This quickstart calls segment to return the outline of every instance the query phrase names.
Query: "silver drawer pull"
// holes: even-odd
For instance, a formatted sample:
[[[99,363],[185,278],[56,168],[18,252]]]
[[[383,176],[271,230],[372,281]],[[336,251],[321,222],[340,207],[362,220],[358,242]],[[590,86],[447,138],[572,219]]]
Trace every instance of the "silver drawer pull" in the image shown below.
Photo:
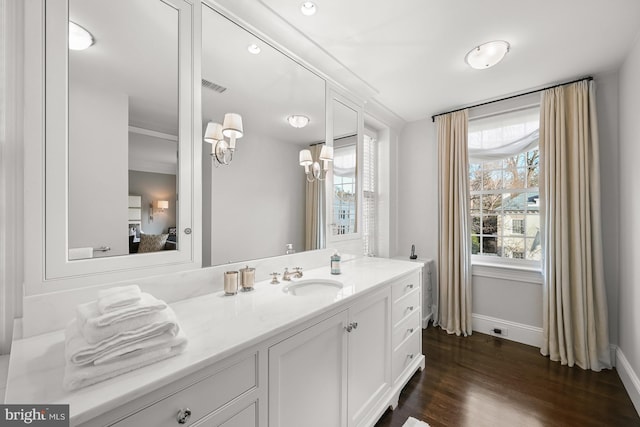
[[[186,424],[190,418],[192,413],[190,409],[188,408],[184,408],[179,411],[177,415],[177,420],[178,424]]]
[[[353,329],[357,329],[358,325],[358,323],[356,322],[354,322],[352,323]]]
[[[406,287],[410,289],[413,289],[414,287],[414,285],[412,284],[408,284]]]

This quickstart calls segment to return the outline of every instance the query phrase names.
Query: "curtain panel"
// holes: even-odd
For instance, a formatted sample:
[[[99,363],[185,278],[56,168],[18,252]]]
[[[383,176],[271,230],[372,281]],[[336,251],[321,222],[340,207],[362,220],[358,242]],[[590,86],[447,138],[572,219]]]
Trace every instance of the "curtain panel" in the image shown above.
[[[437,321],[441,327],[451,334],[470,336],[472,332],[472,324],[470,242],[469,226],[470,218],[469,212],[468,157],[468,109],[436,117],[438,140],[438,160],[439,172],[438,176],[439,206],[439,257],[438,261],[439,295],[439,315]]]
[[[564,364],[598,371],[611,366],[608,331],[608,318],[603,265],[600,201],[598,133],[594,82],[583,81],[543,91],[541,97],[540,120],[540,148],[541,166],[540,189],[542,209],[544,291],[543,296],[543,343],[540,353]]]
[[[326,239],[324,226],[326,213],[325,190],[325,182],[317,179],[312,182],[306,181],[306,188],[305,215],[305,250],[311,250],[324,248]],[[319,159],[320,153],[324,144],[317,144],[310,147],[313,159]]]

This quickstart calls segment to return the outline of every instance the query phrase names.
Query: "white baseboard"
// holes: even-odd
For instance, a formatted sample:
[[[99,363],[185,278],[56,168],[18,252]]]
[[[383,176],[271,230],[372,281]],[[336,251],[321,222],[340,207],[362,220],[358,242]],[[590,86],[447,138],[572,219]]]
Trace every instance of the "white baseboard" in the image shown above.
[[[636,373],[624,355],[619,346],[616,350],[616,367],[618,374],[622,381],[628,394],[630,397],[635,408],[640,416],[640,380]]]
[[[478,314],[472,314],[472,325],[473,331],[479,332],[521,343],[537,347],[541,347],[543,336],[541,328],[492,317]],[[506,335],[497,334],[493,332],[493,328],[497,328],[508,331]]]

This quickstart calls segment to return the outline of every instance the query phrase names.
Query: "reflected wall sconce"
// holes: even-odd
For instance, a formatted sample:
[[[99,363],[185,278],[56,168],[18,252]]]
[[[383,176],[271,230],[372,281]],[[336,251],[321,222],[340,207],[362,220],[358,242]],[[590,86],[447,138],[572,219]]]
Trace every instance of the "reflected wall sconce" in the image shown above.
[[[226,113],[224,119],[223,124],[212,122],[208,122],[205,132],[204,139],[205,142],[212,144],[211,153],[209,154],[213,157],[215,166],[224,165],[228,165],[232,161],[237,139],[242,138],[243,134],[243,127],[241,115],[236,113]],[[228,143],[224,138],[229,138]]]
[[[88,48],[93,45],[95,41],[91,33],[87,30],[74,22],[69,21],[69,38],[68,45],[69,49],[74,50],[84,50]]]
[[[165,212],[169,207],[169,201],[165,200],[156,200],[150,204],[150,207],[149,222],[153,222],[154,214],[158,212]]]
[[[329,163],[333,161],[334,156],[333,151],[333,147],[325,145],[323,144],[318,161],[314,161],[310,150],[306,149],[301,150],[299,154],[299,164],[304,167],[307,181],[310,182],[314,182],[315,180],[324,181],[326,178],[327,171],[329,170]],[[320,161],[322,161],[322,168],[320,165]]]

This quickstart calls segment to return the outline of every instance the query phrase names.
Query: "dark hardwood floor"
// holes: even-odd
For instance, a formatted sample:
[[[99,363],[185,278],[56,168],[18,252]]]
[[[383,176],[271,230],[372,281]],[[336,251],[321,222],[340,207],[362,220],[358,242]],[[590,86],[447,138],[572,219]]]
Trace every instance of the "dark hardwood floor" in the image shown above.
[[[466,338],[449,335],[441,329],[431,326],[423,332],[423,352],[426,356],[426,370],[415,374],[401,394],[399,404],[395,411],[386,411],[375,427],[401,427],[409,416],[425,421],[432,427],[501,427],[560,426],[565,427],[608,426],[623,427],[640,426],[640,419],[615,370],[606,370],[599,373],[563,366],[540,355],[539,349],[478,333]]]

